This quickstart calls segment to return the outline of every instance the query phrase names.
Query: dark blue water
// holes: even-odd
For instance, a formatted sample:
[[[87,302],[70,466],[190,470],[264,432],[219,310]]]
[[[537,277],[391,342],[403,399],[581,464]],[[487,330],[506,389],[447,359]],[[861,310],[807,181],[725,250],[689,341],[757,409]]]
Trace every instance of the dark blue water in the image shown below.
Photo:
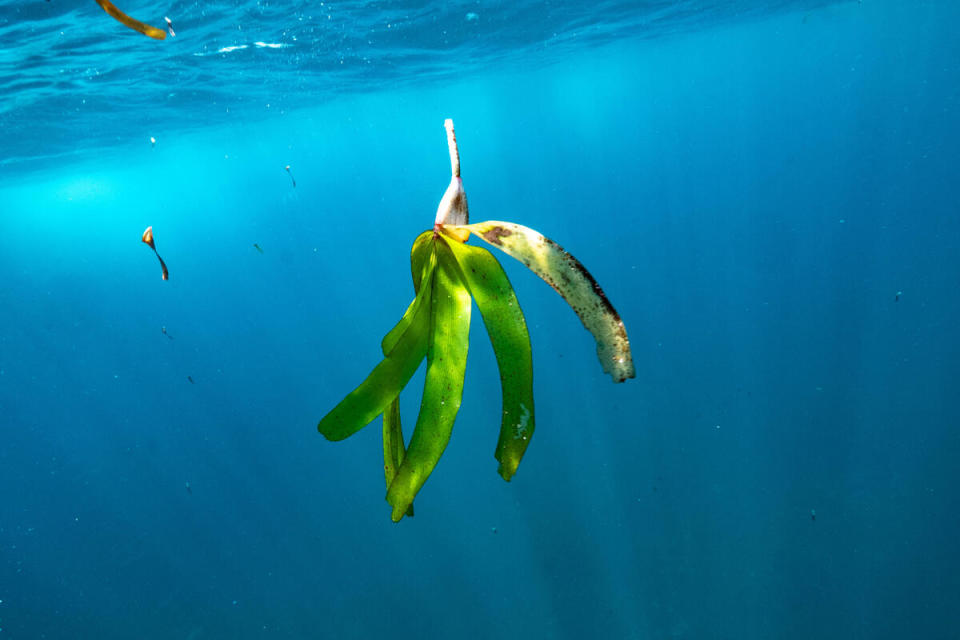
[[[0,78],[0,510],[0,638],[838,638],[960,638],[958,377],[960,372],[957,150],[960,146],[960,10],[952,2],[604,3],[595,5],[330,3],[329,28],[316,5],[119,5],[154,25],[171,16],[178,36],[157,43],[124,28],[93,4],[0,4]],[[407,251],[418,232],[429,227],[450,174],[442,121],[455,118],[472,220],[507,219],[544,231],[578,256],[604,286],[630,331],[638,378],[614,386],[597,363],[592,340],[563,301],[521,264],[502,256],[528,319],[533,345],[538,430],[513,482],[501,481],[493,457],[499,423],[499,379],[482,323],[474,322],[464,399],[450,446],[416,501],[416,517],[390,523],[378,422],[339,444],[326,441],[314,426],[380,360],[379,343],[412,298]],[[167,283],[140,235],[148,224],[171,271]],[[404,424],[413,425],[422,376],[403,395]]]

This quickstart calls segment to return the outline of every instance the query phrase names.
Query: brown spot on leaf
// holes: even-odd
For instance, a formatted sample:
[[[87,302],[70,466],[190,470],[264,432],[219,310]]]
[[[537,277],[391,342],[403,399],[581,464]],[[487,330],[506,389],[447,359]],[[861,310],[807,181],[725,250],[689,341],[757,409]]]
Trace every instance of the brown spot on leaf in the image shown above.
[[[500,238],[512,235],[513,231],[496,225],[484,233],[483,236],[487,242],[499,246],[503,245]]]

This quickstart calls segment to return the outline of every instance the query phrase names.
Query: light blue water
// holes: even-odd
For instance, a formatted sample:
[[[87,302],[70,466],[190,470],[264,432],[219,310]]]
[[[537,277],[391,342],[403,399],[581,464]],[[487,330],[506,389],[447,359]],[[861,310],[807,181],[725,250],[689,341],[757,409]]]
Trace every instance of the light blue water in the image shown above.
[[[118,6],[134,17],[160,27],[168,17],[176,35],[161,42],[152,41],[113,21],[91,0],[47,0],[43,2],[0,2],[0,94],[0,128],[5,133],[0,167],[40,156],[86,154],[104,147],[143,142],[144,138],[216,124],[238,125],[238,121],[276,119],[294,110],[328,103],[345,94],[388,91],[407,86],[417,87],[476,74],[559,65],[596,47],[619,40],[661,38],[788,11],[810,11],[830,0],[736,0],[723,3],[686,0],[575,2],[312,2],[176,2],[160,6],[139,0],[122,1]]]
[[[91,3],[52,2],[0,6],[0,79],[0,470],[0,638],[515,638],[955,638],[960,593],[957,382],[960,373],[957,161],[960,48],[953,32],[959,11],[949,2],[778,3],[608,3],[597,6],[331,3],[329,27],[315,5],[119,5],[153,25],[170,15],[178,36],[157,43],[124,28]],[[481,323],[474,322],[464,399],[450,446],[416,501],[417,516],[393,525],[384,498],[380,433],[376,423],[342,443],[324,441],[315,423],[377,364],[381,339],[412,299],[407,252],[417,233],[429,227],[450,174],[442,121],[455,118],[472,220],[505,219],[531,226],[561,242],[590,268],[622,315],[632,341],[638,378],[616,386],[600,371],[590,337],[560,298],[516,261],[502,257],[526,314],[533,345],[538,430],[513,482],[500,480],[493,457],[500,411],[496,365]],[[148,224],[171,273],[167,283],[140,235]],[[421,377],[403,395],[404,421],[413,425]],[[287,46],[218,50],[259,41]]]

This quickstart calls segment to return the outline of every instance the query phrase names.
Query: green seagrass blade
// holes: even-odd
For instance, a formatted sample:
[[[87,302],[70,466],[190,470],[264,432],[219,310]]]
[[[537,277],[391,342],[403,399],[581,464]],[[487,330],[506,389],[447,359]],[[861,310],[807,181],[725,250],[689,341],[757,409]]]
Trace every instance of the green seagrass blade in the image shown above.
[[[456,230],[467,229],[476,236],[520,261],[557,291],[575,311],[585,327],[595,337],[597,353],[604,371],[613,377],[615,382],[621,382],[635,375],[628,337],[622,320],[596,281],[581,263],[558,244],[536,231],[518,224],[498,221],[487,221],[452,228]]]
[[[388,488],[405,456],[405,450],[399,416],[399,396],[391,402],[383,414],[383,437],[384,467],[386,483]]]
[[[394,521],[399,521],[434,468],[448,443],[456,416],[461,403],[469,338],[471,311],[471,297],[466,285],[462,281],[451,249],[443,238],[437,237],[433,242],[438,260],[432,283],[424,280],[419,296],[432,287],[432,294],[428,294],[431,311],[426,376],[419,415],[405,456],[387,492],[387,501],[393,507],[391,516]]]
[[[498,472],[508,482],[516,471],[533,434],[534,428],[533,379],[531,345],[525,319],[509,279],[497,259],[485,249],[452,241],[448,243],[456,258],[463,277],[480,311],[495,354],[499,370],[502,390],[502,423],[494,457],[500,462]]]
[[[383,435],[384,469],[386,484],[388,489],[405,457],[405,449],[401,426],[399,407],[399,396],[390,403],[383,415]],[[414,514],[412,501],[405,514],[411,518]]]
[[[398,397],[392,401],[383,414],[383,440],[385,481],[388,490],[406,453],[402,431]],[[433,269],[437,265],[431,241],[434,232],[431,230],[423,233],[416,239],[411,251],[411,272],[413,277],[415,294],[419,292],[425,269]],[[423,303],[424,297],[418,295],[408,308],[402,319],[384,338],[381,345],[384,356],[388,355],[415,315],[419,305]],[[415,514],[412,502],[405,514],[411,517]]]
[[[318,429],[328,440],[343,440],[368,424],[385,410],[409,381],[427,354],[431,325],[431,307],[430,300],[434,287],[429,284],[433,281],[435,269],[429,264],[435,264],[436,258],[431,254],[424,274],[425,284],[395,329],[402,326],[402,330],[388,334],[388,338],[393,335],[393,343],[386,356],[368,376],[362,384],[349,394],[318,423]]]
[[[415,242],[411,252],[411,269],[413,276],[415,296],[404,315],[394,328],[383,338],[381,345],[382,351],[385,356],[391,351],[408,327],[420,305],[424,303],[422,296],[418,295],[420,291],[420,284],[425,274],[431,274],[436,266],[436,258],[433,243],[429,241],[432,237],[433,231],[428,231],[420,235]]]
[[[434,252],[434,248],[432,240],[434,236],[434,230],[423,231],[416,239],[411,249],[411,273],[413,280],[415,294],[419,292],[423,273],[423,266],[426,265],[427,259]]]

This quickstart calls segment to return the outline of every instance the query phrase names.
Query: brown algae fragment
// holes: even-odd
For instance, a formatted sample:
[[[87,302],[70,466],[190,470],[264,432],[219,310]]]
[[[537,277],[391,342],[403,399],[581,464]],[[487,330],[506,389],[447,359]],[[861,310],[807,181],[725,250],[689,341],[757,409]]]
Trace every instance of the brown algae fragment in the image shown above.
[[[142,233],[142,242],[148,245],[154,252],[159,261],[162,271],[162,280],[169,280],[169,273],[165,263],[157,251],[153,235],[152,225],[150,226]]]
[[[120,10],[109,0],[96,0],[97,4],[108,14],[115,19],[126,26],[147,36],[157,40],[164,40],[167,35],[165,31],[142,22],[131,17]]]

